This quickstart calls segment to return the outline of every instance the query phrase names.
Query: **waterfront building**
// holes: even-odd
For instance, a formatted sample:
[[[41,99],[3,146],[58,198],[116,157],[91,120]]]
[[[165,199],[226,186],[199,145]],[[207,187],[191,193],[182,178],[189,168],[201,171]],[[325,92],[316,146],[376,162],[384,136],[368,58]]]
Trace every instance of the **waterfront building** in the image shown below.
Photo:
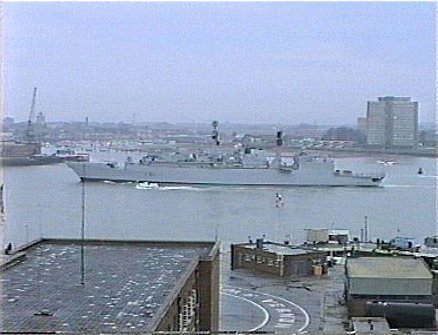
[[[418,143],[418,102],[412,101],[410,97],[399,97],[388,96],[384,97],[379,97],[377,101],[369,101],[367,108],[367,145],[388,148],[416,148]]]
[[[292,245],[270,242],[266,242],[259,238],[256,243],[231,244],[231,266],[232,270],[241,268],[249,270],[267,273],[282,277],[303,277],[315,275],[321,275],[325,273],[325,264],[327,253],[313,250],[306,250],[291,246]]]
[[[359,130],[362,134],[366,136],[368,127],[367,124],[367,118],[365,117],[358,117],[357,120],[357,130]]]
[[[46,239],[30,245],[9,256],[0,269],[2,278],[2,315],[1,332],[32,333],[150,333],[156,331],[190,332],[203,331],[217,331],[219,324],[219,244],[215,242],[107,241],[88,240],[83,243],[85,253],[81,253],[82,242],[77,240],[50,240]],[[84,263],[80,262],[83,254]],[[82,264],[84,271],[80,271]]]
[[[430,237],[426,237],[424,240],[424,244],[426,247],[433,248],[438,248],[438,235],[437,235]]]
[[[323,243],[323,244],[327,243],[346,244],[350,239],[350,234],[349,230],[343,229],[305,229],[306,233],[306,242],[313,244]]]
[[[370,257],[348,258],[346,264],[345,296],[348,308],[349,317],[364,317],[368,316],[383,317],[387,319],[392,328],[427,328],[435,326],[435,311],[432,301],[432,289],[433,277],[425,261],[420,258],[416,259],[409,257]]]

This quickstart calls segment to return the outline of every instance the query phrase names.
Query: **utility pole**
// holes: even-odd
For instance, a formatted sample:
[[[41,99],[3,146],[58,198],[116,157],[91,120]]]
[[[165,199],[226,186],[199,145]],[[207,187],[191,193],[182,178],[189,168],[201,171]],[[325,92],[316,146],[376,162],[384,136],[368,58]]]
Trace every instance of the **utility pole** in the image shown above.
[[[86,183],[85,179],[82,179],[82,199],[81,210],[82,208],[81,215],[82,213],[81,222],[81,284],[85,286],[85,263],[84,254],[85,232],[85,183]],[[85,177],[85,165],[84,163],[82,167],[83,169],[83,174]]]
[[[215,229],[215,242],[218,242],[219,238],[219,230],[218,232],[219,228],[219,226],[220,225],[216,224]]]
[[[365,242],[368,242],[368,218],[366,215],[364,218],[364,234]]]

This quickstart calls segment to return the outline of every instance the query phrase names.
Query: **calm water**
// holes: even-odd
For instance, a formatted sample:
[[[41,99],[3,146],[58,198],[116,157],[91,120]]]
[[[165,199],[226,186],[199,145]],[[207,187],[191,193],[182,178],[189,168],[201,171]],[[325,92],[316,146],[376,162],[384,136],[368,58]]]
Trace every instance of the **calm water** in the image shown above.
[[[215,187],[211,188],[191,188],[137,189],[135,184],[112,184],[101,182],[86,183],[86,237],[107,239],[212,240],[217,235],[226,248],[230,242],[243,242],[250,236],[254,238],[265,234],[272,239],[282,239],[289,234],[292,241],[301,242],[305,235],[304,228],[348,228],[353,236],[359,236],[364,220],[364,216],[368,216],[369,236],[387,239],[397,236],[414,237],[420,243],[425,237],[436,233],[436,160],[429,158],[396,157],[397,164],[388,167],[377,163],[378,157],[368,158],[346,158],[337,160],[337,167],[364,171],[384,169],[388,172],[383,188],[374,189],[362,188],[242,188]],[[16,246],[38,237],[80,238],[81,216],[81,184],[78,177],[64,164],[49,166],[4,168],[6,193],[5,198],[7,215],[6,240]],[[284,207],[275,208],[275,192],[283,194]],[[426,172],[422,177],[416,174],[420,166]]]

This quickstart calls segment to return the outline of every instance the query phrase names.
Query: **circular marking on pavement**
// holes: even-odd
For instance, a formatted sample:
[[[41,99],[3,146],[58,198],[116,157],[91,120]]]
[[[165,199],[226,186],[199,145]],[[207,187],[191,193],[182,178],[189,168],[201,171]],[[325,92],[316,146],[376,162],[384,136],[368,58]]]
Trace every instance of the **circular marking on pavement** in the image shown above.
[[[304,308],[293,302],[284,298],[270,294],[234,286],[224,286],[221,290],[223,294],[230,295],[241,298],[241,300],[245,300],[250,301],[254,304],[259,305],[266,311],[268,318],[265,323],[254,328],[253,331],[265,326],[269,320],[274,314],[278,314],[278,321],[273,328],[288,328],[290,329],[296,320],[295,314],[292,310],[283,307],[292,307],[299,311],[305,318],[299,322],[304,322],[303,326],[295,331],[299,333],[303,332],[310,324],[310,316]],[[264,303],[270,307],[271,311],[261,305]],[[261,301],[256,302],[257,300]]]
[[[270,316],[266,308],[259,304],[244,297],[228,293],[222,292],[222,295],[224,295],[236,298],[249,303],[253,305],[262,311],[264,315],[264,319],[260,324],[255,327],[246,331],[251,332],[252,332],[257,330],[263,327],[268,323]]]

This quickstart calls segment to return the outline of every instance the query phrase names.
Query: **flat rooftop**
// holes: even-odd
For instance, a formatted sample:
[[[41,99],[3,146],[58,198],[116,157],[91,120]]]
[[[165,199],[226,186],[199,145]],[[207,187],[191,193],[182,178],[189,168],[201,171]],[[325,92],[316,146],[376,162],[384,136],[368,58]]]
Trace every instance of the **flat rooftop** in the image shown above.
[[[312,250],[307,250],[298,248],[295,246],[290,245],[273,243],[269,242],[264,242],[263,244],[263,248],[262,250],[273,253],[277,254],[286,255],[298,255],[313,254],[316,252]],[[253,244],[237,244],[238,246],[242,246],[248,249],[249,249],[253,250],[257,248],[256,243],[251,243]]]
[[[392,334],[388,323],[386,319],[381,317],[353,317],[352,319],[353,327],[357,335],[363,335],[367,334],[374,335],[388,335]]]
[[[1,300],[3,319],[1,331],[22,331],[111,332],[131,332],[146,331],[157,313],[175,289],[180,287],[186,273],[191,272],[201,257],[207,256],[215,243],[129,242],[86,242],[84,247],[85,263],[85,285],[81,285],[81,250],[79,242],[43,241],[25,250],[27,259],[3,271],[1,277],[3,287]]]
[[[348,258],[347,263],[348,277],[367,278],[389,278],[412,279],[431,279],[432,275],[424,261],[420,259],[400,257],[368,257]]]

